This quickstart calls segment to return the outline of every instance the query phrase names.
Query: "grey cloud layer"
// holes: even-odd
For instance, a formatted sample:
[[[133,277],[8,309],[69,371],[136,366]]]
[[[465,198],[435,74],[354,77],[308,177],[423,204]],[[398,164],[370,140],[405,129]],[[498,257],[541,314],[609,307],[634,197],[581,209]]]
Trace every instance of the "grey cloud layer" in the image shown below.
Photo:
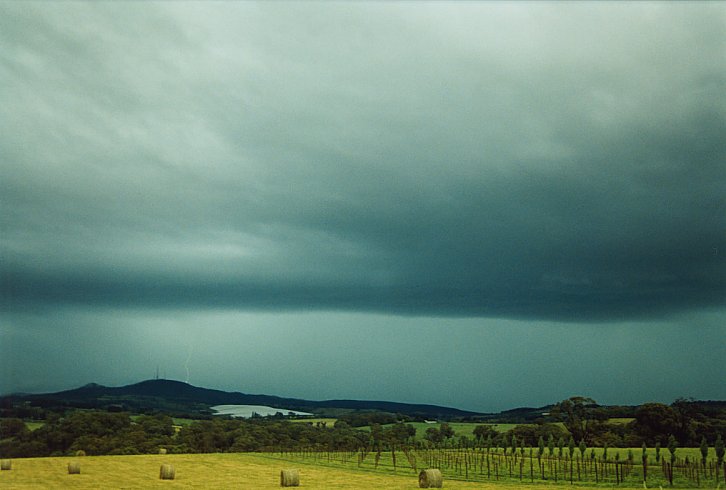
[[[480,318],[430,318],[351,313],[309,312],[305,313],[173,312],[85,311],[81,313],[65,310],[50,316],[30,312],[6,316],[7,324],[0,331],[0,388],[5,392],[12,390],[42,392],[74,388],[93,381],[115,387],[151,377],[158,367],[163,377],[219,389],[314,399],[380,399],[419,403],[431,403],[483,411],[498,411],[520,406],[541,406],[581,393],[605,404],[638,404],[648,401],[672,402],[675,398],[724,399],[726,388],[714,368],[726,355],[723,314],[694,314],[666,321],[609,323],[608,327]],[[689,328],[698,324],[697,335]]]
[[[31,4],[2,3],[0,27],[3,116],[0,120],[2,295],[7,308],[30,304],[89,304],[142,307],[321,308],[424,314],[595,319],[656,315],[726,303],[726,115],[725,8],[719,4],[283,4]]]

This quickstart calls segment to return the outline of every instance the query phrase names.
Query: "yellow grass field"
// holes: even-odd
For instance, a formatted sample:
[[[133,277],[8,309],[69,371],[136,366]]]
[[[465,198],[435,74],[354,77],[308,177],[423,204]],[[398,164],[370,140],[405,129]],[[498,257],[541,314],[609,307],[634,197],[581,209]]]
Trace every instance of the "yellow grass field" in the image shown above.
[[[311,464],[288,463],[257,454],[231,454],[159,455],[76,457],[59,457],[16,459],[12,460],[12,470],[0,472],[0,489],[145,489],[149,488],[260,489],[280,488],[279,471],[284,468],[300,469],[300,487],[319,489],[414,489],[419,487],[416,475],[409,471],[401,475],[389,475],[370,472],[324,467]],[[541,485],[486,484],[445,480],[444,487],[454,489],[503,489],[511,490],[542,487],[552,490],[578,488],[573,486]],[[160,466],[164,463],[172,464],[177,472],[174,481],[159,479]],[[80,461],[81,474],[69,475],[66,467],[70,461]]]

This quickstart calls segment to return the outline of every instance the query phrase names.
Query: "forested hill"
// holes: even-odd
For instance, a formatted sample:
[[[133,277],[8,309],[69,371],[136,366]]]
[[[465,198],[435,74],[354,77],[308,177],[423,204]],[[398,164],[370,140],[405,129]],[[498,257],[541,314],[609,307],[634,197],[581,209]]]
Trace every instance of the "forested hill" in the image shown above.
[[[331,414],[337,411],[363,410],[397,413],[415,417],[442,418],[446,419],[480,416],[485,414],[434,405],[412,404],[383,401],[337,400],[315,401],[266,395],[224,391],[197,387],[178,381],[160,379],[147,381],[120,387],[108,387],[97,384],[89,384],[76,389],[54,393],[25,395],[10,395],[2,398],[9,401],[27,401],[34,405],[43,407],[108,408],[116,408],[120,410],[143,411],[153,410],[183,414],[208,414],[211,406],[227,404],[252,405],[262,405],[278,408],[303,411],[318,414]]]

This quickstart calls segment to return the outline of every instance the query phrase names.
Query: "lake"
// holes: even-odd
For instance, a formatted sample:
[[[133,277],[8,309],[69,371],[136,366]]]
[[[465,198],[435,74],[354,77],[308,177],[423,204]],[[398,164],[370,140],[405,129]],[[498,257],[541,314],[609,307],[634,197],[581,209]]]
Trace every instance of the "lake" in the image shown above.
[[[279,408],[274,408],[266,406],[246,405],[219,405],[211,407],[215,412],[214,415],[228,415],[239,418],[251,418],[254,413],[264,417],[265,416],[273,416],[278,413],[282,413],[284,415],[313,415],[309,413]]]

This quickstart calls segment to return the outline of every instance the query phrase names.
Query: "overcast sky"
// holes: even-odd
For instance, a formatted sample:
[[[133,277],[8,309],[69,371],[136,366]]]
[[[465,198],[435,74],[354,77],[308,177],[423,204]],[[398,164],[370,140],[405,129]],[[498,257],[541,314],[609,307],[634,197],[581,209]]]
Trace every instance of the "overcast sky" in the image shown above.
[[[0,7],[0,392],[61,390],[92,382],[117,386],[153,377],[158,366],[163,376],[211,388],[314,399],[351,398],[431,403],[484,411],[542,405],[575,395],[591,396],[602,403],[672,402],[677,396],[726,400],[726,3],[462,2],[271,2],[0,2]]]

